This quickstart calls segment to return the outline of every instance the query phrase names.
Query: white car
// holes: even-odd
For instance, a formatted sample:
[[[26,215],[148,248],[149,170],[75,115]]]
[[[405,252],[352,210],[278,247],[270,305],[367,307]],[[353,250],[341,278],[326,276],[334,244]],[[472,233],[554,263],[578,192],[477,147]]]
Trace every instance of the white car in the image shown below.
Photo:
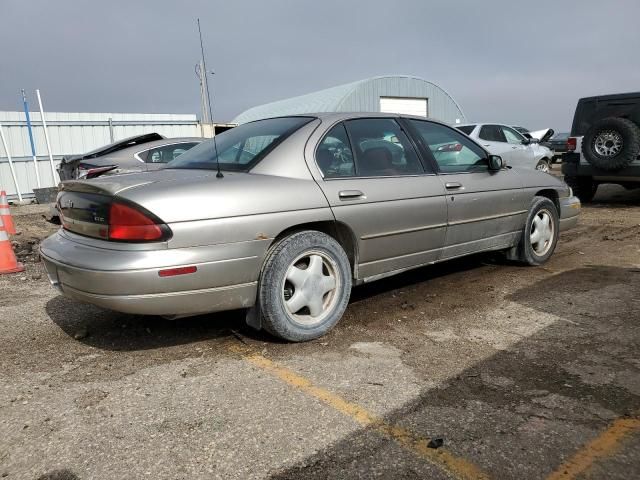
[[[553,152],[548,148],[539,144],[540,140],[536,138],[527,138],[510,126],[499,124],[482,123],[476,124],[455,125],[455,127],[475,140],[485,147],[490,153],[501,156],[509,164],[514,166],[533,169],[548,172],[553,158]]]

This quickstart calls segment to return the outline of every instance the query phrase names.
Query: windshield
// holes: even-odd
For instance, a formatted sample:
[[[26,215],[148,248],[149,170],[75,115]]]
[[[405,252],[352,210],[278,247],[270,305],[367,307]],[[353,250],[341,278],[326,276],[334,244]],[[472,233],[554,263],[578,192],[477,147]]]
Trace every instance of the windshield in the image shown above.
[[[241,125],[217,135],[215,145],[213,139],[208,140],[189,150],[167,164],[166,168],[175,169],[204,169],[213,170],[217,168],[215,151],[217,150],[221,170],[248,171],[254,166],[270,151],[292,133],[313,119],[312,117],[282,117],[256,121]]]

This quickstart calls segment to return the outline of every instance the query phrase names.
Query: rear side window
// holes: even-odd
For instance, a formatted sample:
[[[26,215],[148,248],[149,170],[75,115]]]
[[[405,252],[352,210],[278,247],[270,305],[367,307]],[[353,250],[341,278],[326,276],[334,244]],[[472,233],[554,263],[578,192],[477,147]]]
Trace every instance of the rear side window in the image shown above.
[[[507,140],[503,133],[503,132],[499,125],[483,125],[480,130],[479,135],[478,135],[480,139],[488,141],[503,142],[507,143]]]
[[[461,126],[455,127],[460,131],[461,131],[467,135],[470,135],[476,127],[476,125],[469,125],[467,126]]]
[[[344,125],[341,123],[332,128],[326,135],[320,144],[316,152],[316,161],[325,178],[350,177],[355,176],[355,165],[353,155],[346,132]]]
[[[488,165],[485,152],[467,137],[456,130],[440,124],[425,121],[409,120],[415,128],[424,147],[431,152],[441,172],[446,173],[477,171],[488,170]]]
[[[424,170],[416,152],[408,138],[394,119],[376,118],[374,119],[357,119],[346,121],[345,123],[354,152],[356,175],[364,177],[386,176],[413,175],[424,173]]]
[[[144,153],[144,160],[148,163],[168,163],[198,144],[196,141],[191,143],[182,143],[162,146],[151,149]]]

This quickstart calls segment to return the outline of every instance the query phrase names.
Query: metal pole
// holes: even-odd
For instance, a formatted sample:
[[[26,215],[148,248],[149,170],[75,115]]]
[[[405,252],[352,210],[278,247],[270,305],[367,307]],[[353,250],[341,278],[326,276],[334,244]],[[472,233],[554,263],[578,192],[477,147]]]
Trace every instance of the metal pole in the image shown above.
[[[113,119],[110,117],[108,120],[110,136],[110,142],[113,143],[115,142],[114,138],[114,134]]]
[[[19,201],[22,202],[22,196],[18,184],[12,160],[5,138],[2,127],[0,124],[0,137],[5,151],[8,159],[10,170],[15,187]]]
[[[49,159],[52,176],[53,186],[56,186],[57,182],[56,177],[56,173],[50,144],[46,122],[44,114],[43,106],[39,90],[37,88],[36,93],[39,105],[46,143]]]
[[[42,187],[40,178],[37,158],[35,148],[29,111],[25,91],[26,90],[22,89],[23,104],[25,113],[28,131],[33,160],[34,164],[35,172],[37,183],[38,188]]]

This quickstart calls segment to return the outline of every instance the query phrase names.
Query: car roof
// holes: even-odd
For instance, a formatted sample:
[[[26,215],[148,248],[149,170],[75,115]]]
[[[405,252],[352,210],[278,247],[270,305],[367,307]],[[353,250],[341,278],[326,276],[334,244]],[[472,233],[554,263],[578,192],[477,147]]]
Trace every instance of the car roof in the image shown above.
[[[285,115],[263,118],[265,119],[258,119],[246,123],[251,123],[272,118],[303,117],[314,117],[327,122],[339,122],[337,121],[359,118],[402,118],[429,121],[447,126],[451,126],[450,124],[434,118],[419,116],[386,112],[309,112],[309,113]]]

